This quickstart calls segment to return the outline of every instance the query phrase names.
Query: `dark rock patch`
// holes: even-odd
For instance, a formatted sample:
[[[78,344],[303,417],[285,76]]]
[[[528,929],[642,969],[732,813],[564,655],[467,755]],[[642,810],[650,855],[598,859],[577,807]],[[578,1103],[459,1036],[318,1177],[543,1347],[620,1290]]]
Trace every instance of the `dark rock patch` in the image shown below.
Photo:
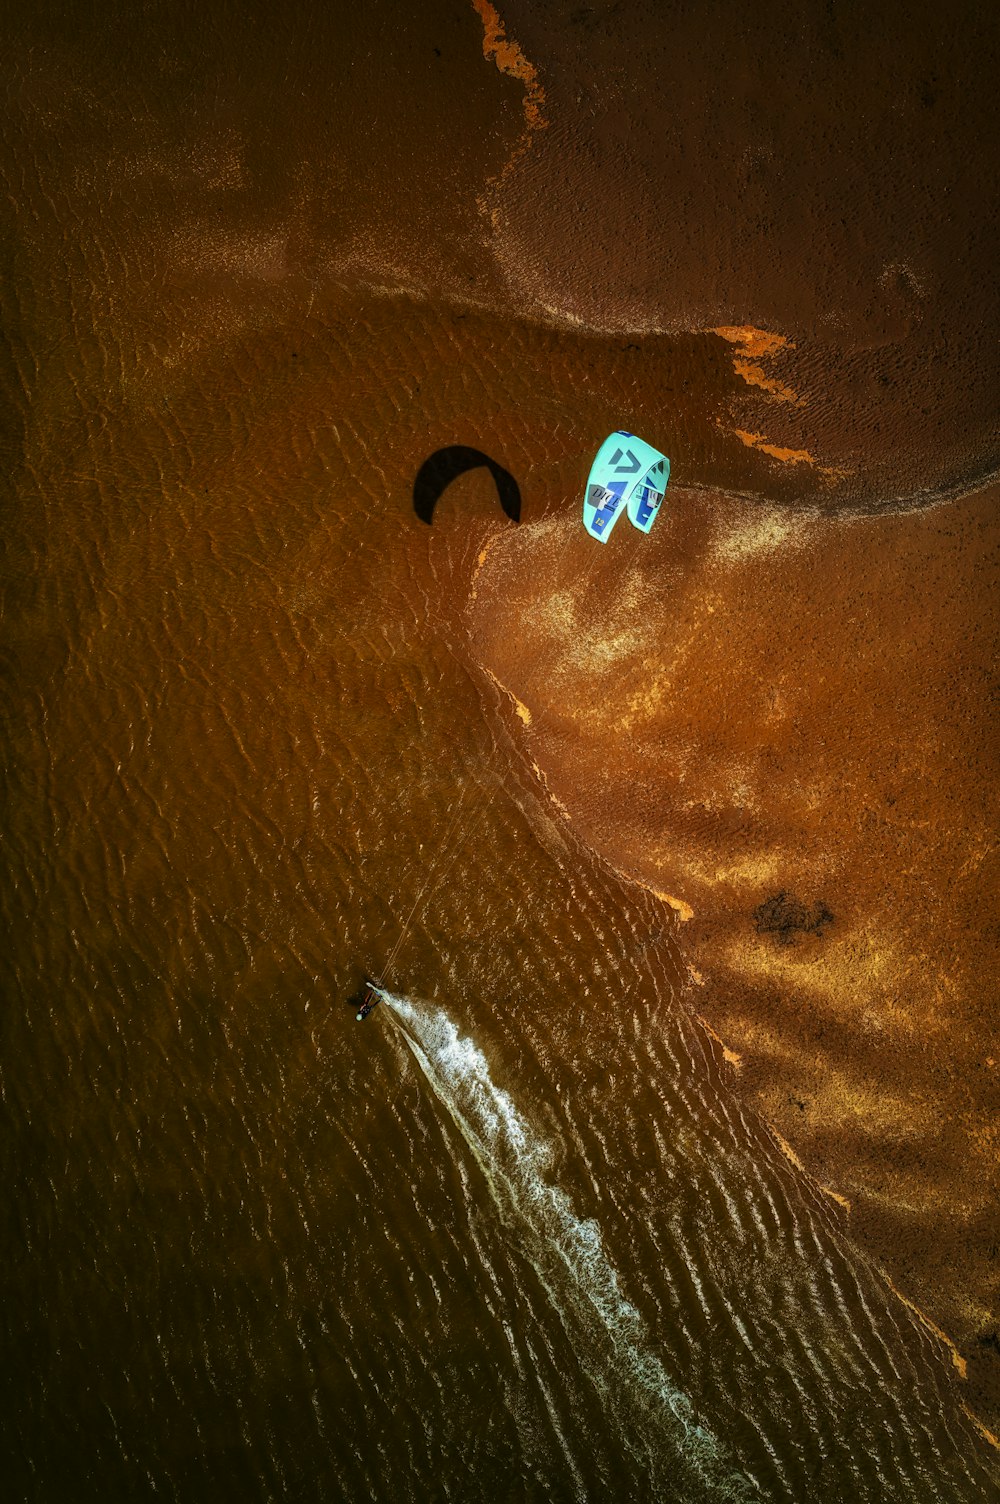
[[[772,934],[779,943],[785,945],[796,944],[802,935],[818,935],[835,919],[832,913],[823,902],[818,902],[809,907],[787,891],[783,890],[766,900],[752,912],[758,934]]]

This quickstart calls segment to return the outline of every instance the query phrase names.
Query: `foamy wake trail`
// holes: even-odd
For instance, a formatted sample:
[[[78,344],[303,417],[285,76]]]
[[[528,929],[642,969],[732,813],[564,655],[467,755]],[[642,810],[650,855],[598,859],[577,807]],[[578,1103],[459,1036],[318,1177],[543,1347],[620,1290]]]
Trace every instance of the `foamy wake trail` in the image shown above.
[[[554,1146],[535,1134],[510,1097],[493,1083],[485,1057],[470,1039],[460,1037],[457,1028],[442,1010],[417,1005],[402,996],[383,994],[417,1063],[482,1169],[504,1223],[515,1233],[571,1340],[582,1367],[618,1424],[625,1444],[667,1496],[676,1498],[682,1469],[698,1493],[731,1500],[759,1499],[758,1487],[730,1461],[718,1439],[696,1420],[690,1400],[674,1385],[652,1347],[649,1330],[640,1313],[622,1292],[617,1274],[608,1259],[597,1222],[578,1216],[570,1196],[553,1181]],[[681,1487],[680,1497],[695,1496]]]

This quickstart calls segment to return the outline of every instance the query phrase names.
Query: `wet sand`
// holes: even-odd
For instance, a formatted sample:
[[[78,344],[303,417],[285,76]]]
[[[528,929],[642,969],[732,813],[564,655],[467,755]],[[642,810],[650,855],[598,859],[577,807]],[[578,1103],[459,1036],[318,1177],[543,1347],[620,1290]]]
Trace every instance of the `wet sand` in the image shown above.
[[[997,27],[972,3],[946,15],[901,7],[778,5],[749,23],[724,0],[663,12],[584,6],[564,12],[517,4],[507,7],[508,26],[540,73],[548,123],[498,186],[492,204],[493,248],[520,307],[565,323],[620,334],[719,328],[761,330],[772,345],[743,394],[717,413],[720,449],[744,435],[799,457],[789,500],[875,509],[984,477],[996,468],[995,355],[999,314],[990,289],[997,210],[997,133],[991,78],[998,60]],[[780,466],[755,465],[744,458],[744,488],[768,496]]]
[[[617,869],[659,893],[681,924],[679,943],[692,971],[691,1000],[733,1052],[741,1086],[813,1174],[850,1208],[850,1229],[894,1281],[957,1342],[972,1402],[994,1417],[995,1240],[998,1080],[994,930],[988,918],[996,890],[993,677],[998,645],[995,612],[999,534],[995,491],[916,515],[842,521],[807,519],[712,492],[676,488],[647,544],[617,530],[595,564],[575,518],[553,520],[497,537],[479,574],[471,614],[473,645],[491,674],[517,698],[525,748],[566,819]],[[534,624],[530,650],[515,632],[529,610]]]

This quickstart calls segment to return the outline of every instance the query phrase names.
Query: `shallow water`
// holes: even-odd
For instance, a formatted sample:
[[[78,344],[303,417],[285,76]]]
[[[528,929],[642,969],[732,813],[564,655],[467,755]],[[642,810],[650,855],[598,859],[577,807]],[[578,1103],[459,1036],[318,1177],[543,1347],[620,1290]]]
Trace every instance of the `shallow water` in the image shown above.
[[[698,484],[738,480],[713,420],[732,373],[705,335],[647,341],[646,349],[445,308],[394,291],[392,248],[381,244],[389,292],[373,292],[371,244],[364,277],[273,230],[262,182],[287,191],[279,145],[267,144],[247,195],[234,165],[224,40],[210,65],[177,38],[150,53],[119,132],[113,59],[87,92],[53,42],[48,74],[19,65],[20,150],[6,170],[21,236],[3,294],[12,486],[4,507],[4,784],[2,1163],[12,1209],[3,1265],[2,1457],[10,1497],[30,1499],[573,1499],[976,1500],[992,1485],[981,1442],[955,1402],[945,1355],[849,1246],[838,1214],[740,1102],[719,1050],[689,1011],[684,968],[664,905],[610,873],[557,815],[521,751],[506,699],[472,661],[463,614],[483,550],[504,520],[485,471],[456,480],[427,528],[413,516],[412,481],[428,454],[453,442],[481,446],[518,478],[527,522],[558,513],[579,492],[582,436],[672,408],[671,434]],[[396,999],[358,1028],[349,1000],[366,971],[384,975]],[[185,89],[214,100],[213,151],[191,150]]]
[[[464,656],[461,605],[497,511],[485,473],[454,483],[431,530],[406,514],[420,429],[395,400],[373,409],[357,396],[321,429],[318,338],[292,412],[284,392],[240,428],[238,405],[209,413],[192,391],[154,424],[120,412],[89,444],[117,459],[119,480],[25,489],[8,540],[22,549],[6,725],[12,774],[4,901],[6,1170],[18,1217],[7,1270],[7,1453],[24,1497],[406,1497],[744,1497],[752,1479],[764,1498],[976,1499],[985,1487],[977,1443],[949,1393],[944,1358],[846,1245],[834,1212],[738,1104],[716,1048],[685,1010],[681,965],[660,903],[606,873],[551,811],[512,739],[504,699]],[[355,1024],[348,994],[391,960],[386,977],[400,1001]],[[441,323],[398,305],[389,349],[437,345]],[[349,472],[346,446],[379,459]]]

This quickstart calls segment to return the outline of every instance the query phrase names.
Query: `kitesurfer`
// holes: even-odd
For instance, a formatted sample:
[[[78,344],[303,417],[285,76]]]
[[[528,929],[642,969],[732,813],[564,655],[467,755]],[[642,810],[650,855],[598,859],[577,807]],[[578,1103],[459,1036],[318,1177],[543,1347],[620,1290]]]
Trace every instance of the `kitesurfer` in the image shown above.
[[[356,1016],[356,1021],[363,1021],[381,999],[376,984],[365,978],[365,992],[360,1009]]]

